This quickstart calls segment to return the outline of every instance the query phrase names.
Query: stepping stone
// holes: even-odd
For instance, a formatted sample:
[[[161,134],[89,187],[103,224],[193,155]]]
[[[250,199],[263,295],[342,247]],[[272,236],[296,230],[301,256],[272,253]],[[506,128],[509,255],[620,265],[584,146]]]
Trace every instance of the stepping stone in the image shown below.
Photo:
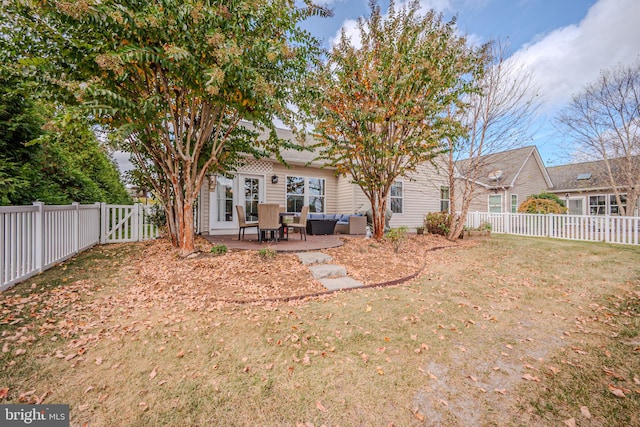
[[[318,265],[310,266],[309,269],[314,279],[319,279],[333,277],[343,277],[347,275],[346,268],[342,266],[329,264],[320,264]]]
[[[348,277],[342,277],[338,278],[323,278],[318,281],[329,290],[338,290],[343,289],[356,288],[364,286],[364,284],[352,278]]]
[[[300,252],[296,254],[303,265],[319,264],[331,262],[332,261],[332,257],[321,252]]]

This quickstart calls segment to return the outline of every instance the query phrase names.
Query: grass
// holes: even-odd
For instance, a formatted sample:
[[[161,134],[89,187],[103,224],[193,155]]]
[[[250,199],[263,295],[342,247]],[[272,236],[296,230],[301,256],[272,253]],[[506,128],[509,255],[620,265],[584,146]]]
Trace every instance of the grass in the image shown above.
[[[4,293],[0,313],[1,344],[9,350],[0,354],[0,389],[9,387],[7,404],[45,396],[45,402],[71,404],[72,424],[153,426],[162,425],[324,425],[558,425],[573,417],[579,425],[639,425],[640,385],[633,380],[640,375],[640,289],[639,248],[497,235],[478,245],[431,253],[424,277],[412,283],[390,288],[359,290],[295,304],[226,306],[190,311],[170,295],[152,302],[136,291],[136,276],[130,260],[136,255],[136,245],[112,245],[95,248]],[[625,397],[614,396],[610,386],[622,390]],[[591,418],[584,417],[581,407],[588,407]]]

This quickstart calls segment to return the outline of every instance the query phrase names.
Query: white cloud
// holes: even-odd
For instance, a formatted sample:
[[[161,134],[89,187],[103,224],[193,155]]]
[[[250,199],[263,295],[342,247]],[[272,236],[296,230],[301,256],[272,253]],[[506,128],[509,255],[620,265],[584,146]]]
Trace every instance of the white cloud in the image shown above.
[[[544,109],[550,111],[569,101],[572,95],[580,92],[585,85],[595,80],[601,70],[609,68],[619,63],[628,64],[640,59],[640,26],[637,21],[640,14],[640,0],[600,0],[589,9],[585,18],[578,24],[557,29],[522,47],[516,55],[531,71],[536,82]]]

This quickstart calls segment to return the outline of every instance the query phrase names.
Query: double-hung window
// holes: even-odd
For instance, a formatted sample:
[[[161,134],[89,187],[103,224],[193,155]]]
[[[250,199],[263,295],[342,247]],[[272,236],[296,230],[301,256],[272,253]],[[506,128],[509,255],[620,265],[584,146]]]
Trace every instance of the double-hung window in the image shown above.
[[[440,189],[440,211],[443,212],[449,212],[450,206],[450,190],[448,186],[441,186]]]
[[[590,215],[605,215],[606,211],[606,195],[596,195],[594,196],[589,196],[589,209]]]
[[[615,194],[611,194],[610,197],[610,206],[609,211],[610,215],[620,215],[621,211],[620,206],[618,206]],[[623,208],[624,208],[626,213],[627,203],[627,201],[626,194],[621,194],[620,196],[620,200]]]
[[[301,212],[303,205],[309,205],[309,212],[325,212],[326,200],[326,186],[324,178],[310,178],[304,177],[288,176],[286,179],[286,206],[287,212]]]
[[[511,213],[517,213],[518,205],[518,195],[514,194],[512,194],[511,197]]]
[[[389,200],[390,208],[393,213],[399,214],[403,213],[403,181],[395,181],[391,186],[389,196]]]
[[[493,194],[489,195],[489,213],[502,213],[502,195],[500,194]]]

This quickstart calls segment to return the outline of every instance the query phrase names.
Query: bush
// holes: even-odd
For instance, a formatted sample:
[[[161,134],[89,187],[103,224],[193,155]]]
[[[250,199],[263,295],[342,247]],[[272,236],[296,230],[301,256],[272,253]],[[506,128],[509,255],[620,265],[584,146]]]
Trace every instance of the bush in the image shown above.
[[[557,214],[561,214],[566,213],[567,210],[564,203],[557,195],[544,192],[539,194],[529,196],[518,208],[518,212],[523,213]]]
[[[273,248],[263,248],[258,251],[258,255],[264,260],[271,260],[275,258],[277,253]]]
[[[391,228],[387,234],[387,238],[391,240],[395,253],[398,253],[403,241],[406,240],[408,229],[405,225],[397,228]]]
[[[451,215],[446,212],[436,212],[432,213],[428,213],[424,220],[424,224],[428,233],[440,235],[447,236],[449,232],[449,226],[451,219]]]
[[[214,255],[222,255],[226,253],[228,249],[227,248],[225,245],[221,244],[213,246],[210,250],[210,254],[211,253]]]

